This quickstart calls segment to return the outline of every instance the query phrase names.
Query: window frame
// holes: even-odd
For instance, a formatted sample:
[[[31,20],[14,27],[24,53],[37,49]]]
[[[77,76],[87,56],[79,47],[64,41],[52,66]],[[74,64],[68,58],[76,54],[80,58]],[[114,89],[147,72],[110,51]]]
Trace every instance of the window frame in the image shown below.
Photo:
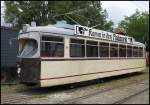
[[[119,56],[119,50],[118,46],[119,48],[119,43],[110,43],[110,46],[109,45],[110,49],[110,58],[118,58]],[[113,48],[117,49],[116,53],[117,51],[117,56],[111,56],[112,52],[111,54],[111,49]],[[111,45],[118,45],[114,47],[115,46],[112,47]]]
[[[133,57],[133,52],[132,45],[127,45],[127,50],[126,48],[127,52],[127,56],[126,54],[127,58],[129,58]],[[129,48],[131,51],[130,50],[131,55],[129,57],[128,51],[129,53]]]
[[[66,55],[66,57],[73,58],[84,58],[82,59],[91,58],[127,58],[125,59],[132,58],[144,58],[145,54],[143,53],[145,53],[144,48],[143,46],[139,46],[134,44],[126,43],[122,43],[118,42],[108,41],[96,39],[84,38],[74,37],[70,36],[72,37],[69,37],[69,43],[67,41],[67,45],[68,43],[69,45],[69,49],[67,50],[66,51],[70,54]],[[64,58],[65,56],[65,55],[65,46],[68,46],[64,44],[66,43],[65,41],[65,37],[62,35],[63,36],[55,35],[57,36],[53,35],[43,35],[40,37],[40,57],[57,58]],[[41,55],[42,53],[42,48],[41,50],[42,43],[56,43],[56,44],[58,43],[63,44],[63,56],[43,56]],[[71,44],[79,44],[83,46],[81,51],[81,54],[85,56],[71,56]],[[97,48],[92,48],[92,49],[96,50],[89,53],[92,53],[90,54],[96,55],[96,56],[88,56],[87,50],[88,52],[88,46],[93,47],[91,46],[95,46]],[[54,39],[52,40],[42,40],[42,38],[43,36],[46,37],[61,38],[59,41],[59,39],[55,41]],[[71,39],[79,40],[83,40],[83,41],[82,45],[81,43],[71,43]],[[103,52],[104,52],[108,51],[106,55],[108,56],[102,55],[101,56],[101,51],[102,47],[104,49]],[[114,55],[115,55],[116,52],[118,54],[116,55],[117,56],[112,56],[112,48],[115,48],[116,49],[114,53]],[[119,49],[125,49],[122,51],[126,53],[125,54],[124,56],[119,55],[121,54],[121,50]],[[134,53],[135,54],[134,50],[135,46],[137,48],[136,53],[137,53],[135,57]],[[89,44],[88,41],[93,42],[97,42],[94,44]],[[103,45],[100,43],[105,43],[108,45]],[[115,47],[111,45],[114,45],[112,44],[116,45]],[[124,46],[124,48],[121,48],[121,46]],[[57,48],[55,48],[56,50],[57,53]],[[96,54],[96,52],[94,52],[97,51],[97,55]],[[131,53],[129,56],[129,52]]]
[[[126,58],[127,56],[127,45],[125,44],[121,44],[119,43],[118,47],[120,48],[118,49],[119,51],[118,57],[121,58]],[[121,55],[120,51],[122,48],[124,53],[125,51],[125,56],[121,56],[120,53]],[[124,47],[123,48],[123,46],[124,46]]]
[[[110,56],[110,49],[109,42],[106,42],[100,41],[98,45],[99,49],[99,53],[98,51],[99,55],[99,57],[102,58],[109,58]],[[101,56],[101,48],[107,48],[108,52],[108,56]],[[108,46],[106,45],[101,46],[101,42],[102,43],[108,44]]]
[[[132,57],[135,58],[139,58],[139,53],[138,46],[134,46],[136,45],[132,46]],[[137,53],[137,56],[135,56],[135,52]],[[136,48],[136,52],[135,50],[134,52],[135,49],[133,48]]]
[[[85,44],[86,48],[86,57],[89,58],[98,58],[99,57],[99,53],[98,55],[99,52],[98,49],[99,45],[99,41],[97,40],[86,40],[86,46]],[[95,56],[87,56],[88,54],[87,50],[89,45],[91,48],[92,46],[97,47],[97,55]],[[87,44],[89,41],[90,43],[93,42],[98,44]]]
[[[47,35],[42,35],[40,38],[40,57],[47,58],[53,58],[51,59],[60,58],[64,58],[65,54],[65,41],[63,36]],[[59,44],[63,44],[63,52],[62,56],[42,56],[42,43],[52,43]],[[46,41],[41,38],[43,37],[49,37],[56,38],[60,38],[63,40],[59,42],[60,41]]]
[[[138,52],[139,58],[143,58],[144,56],[144,54],[143,47],[138,46],[140,47],[138,47]],[[143,55],[141,56],[140,57],[140,53]],[[140,52],[141,51],[142,51],[142,53]]]
[[[20,38],[18,41],[18,45],[17,56],[29,58],[31,58],[37,54],[38,52],[38,45],[39,47],[38,42],[36,39],[28,38]],[[31,43],[35,45],[31,47],[35,47],[31,50],[26,54],[24,54],[25,50],[27,50],[27,48],[29,48],[29,41],[31,42],[33,42]],[[29,54],[33,53],[32,55]],[[36,43],[33,43],[34,42]],[[33,52],[34,50],[34,53]],[[28,47],[27,47],[27,46],[28,46]]]
[[[69,38],[69,58],[85,58],[86,55],[85,55],[86,49],[85,49],[85,41],[86,41],[85,39],[78,39],[78,38]],[[81,45],[82,46],[81,49],[82,49],[82,47],[83,47],[84,49],[83,49],[83,52],[81,52],[81,55],[83,53],[83,55],[82,56],[71,56],[71,45]],[[80,40],[80,41],[83,41],[83,43],[72,43],[71,40]],[[82,50],[81,51],[82,51]]]

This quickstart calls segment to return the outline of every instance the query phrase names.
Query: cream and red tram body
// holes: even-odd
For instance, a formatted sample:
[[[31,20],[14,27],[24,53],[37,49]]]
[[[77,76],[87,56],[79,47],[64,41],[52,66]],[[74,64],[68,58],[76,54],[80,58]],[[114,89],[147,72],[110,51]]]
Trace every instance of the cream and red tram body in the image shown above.
[[[146,65],[145,64],[145,45],[139,42],[137,42],[131,37],[95,29],[78,25],[63,24],[58,23],[54,25],[42,26],[31,26],[27,25],[23,27],[19,34],[18,39],[19,45],[19,49],[17,58],[19,62],[19,74],[21,82],[25,84],[38,84],[38,86],[43,87],[59,85],[72,83],[91,80],[106,77],[118,75],[135,72],[139,72],[145,69]]]

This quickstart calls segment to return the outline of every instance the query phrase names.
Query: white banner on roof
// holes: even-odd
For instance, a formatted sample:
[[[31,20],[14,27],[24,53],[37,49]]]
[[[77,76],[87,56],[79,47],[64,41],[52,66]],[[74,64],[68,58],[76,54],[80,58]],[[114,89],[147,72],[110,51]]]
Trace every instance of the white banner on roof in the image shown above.
[[[100,30],[87,27],[79,25],[75,25],[75,35],[84,36],[92,37],[104,39],[109,40],[123,42],[127,43],[131,43],[133,41],[130,41],[133,39],[130,38],[132,37],[124,36],[126,35],[121,35],[105,31]],[[131,40],[128,40],[130,39],[132,39]]]

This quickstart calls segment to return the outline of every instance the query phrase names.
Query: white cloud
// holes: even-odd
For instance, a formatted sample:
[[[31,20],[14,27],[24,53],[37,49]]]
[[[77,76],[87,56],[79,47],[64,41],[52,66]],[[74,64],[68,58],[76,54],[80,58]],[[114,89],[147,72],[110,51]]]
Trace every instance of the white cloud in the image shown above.
[[[145,10],[149,11],[149,2],[145,1],[147,2],[143,1],[102,1],[102,7],[106,9],[108,13],[108,18],[112,20],[113,21],[115,26],[113,27],[116,27],[119,21],[123,20],[124,16],[129,16],[131,15],[136,11],[134,10],[139,9],[141,11],[145,11]]]

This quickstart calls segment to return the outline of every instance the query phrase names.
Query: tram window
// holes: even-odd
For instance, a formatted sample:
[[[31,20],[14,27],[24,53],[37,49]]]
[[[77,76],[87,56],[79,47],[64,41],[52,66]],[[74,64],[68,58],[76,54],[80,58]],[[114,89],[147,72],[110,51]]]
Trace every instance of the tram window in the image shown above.
[[[119,57],[126,57],[126,46],[124,45],[119,45]]]
[[[101,42],[99,44],[99,56],[102,57],[109,57],[109,43]]]
[[[85,47],[84,40],[74,39],[70,39],[70,56],[73,57],[84,57],[85,55]]]
[[[83,44],[84,44],[84,40],[75,39],[71,39],[70,42],[70,43]]]
[[[50,41],[63,42],[63,38],[59,37],[49,36],[42,36],[42,41]]]
[[[132,57],[132,46],[127,46],[127,57]]]
[[[133,57],[138,57],[138,47],[133,47]]]
[[[139,57],[143,57],[143,48],[141,47],[139,47]]]
[[[19,42],[19,50],[18,55],[26,57],[31,57],[37,52],[38,44],[36,40],[30,39],[20,39]]]
[[[63,57],[64,55],[64,43],[62,42],[63,40],[63,38],[51,37],[47,36],[49,37],[44,36],[43,38],[42,36],[41,49],[41,56],[44,57]],[[51,42],[48,42],[49,41]]]
[[[87,41],[86,46],[86,53],[87,57],[98,57],[98,42],[94,41]]]
[[[143,52],[144,55],[142,56],[147,57],[146,47],[145,49],[144,47],[144,54]]]
[[[118,57],[118,44],[110,44],[110,57]]]

